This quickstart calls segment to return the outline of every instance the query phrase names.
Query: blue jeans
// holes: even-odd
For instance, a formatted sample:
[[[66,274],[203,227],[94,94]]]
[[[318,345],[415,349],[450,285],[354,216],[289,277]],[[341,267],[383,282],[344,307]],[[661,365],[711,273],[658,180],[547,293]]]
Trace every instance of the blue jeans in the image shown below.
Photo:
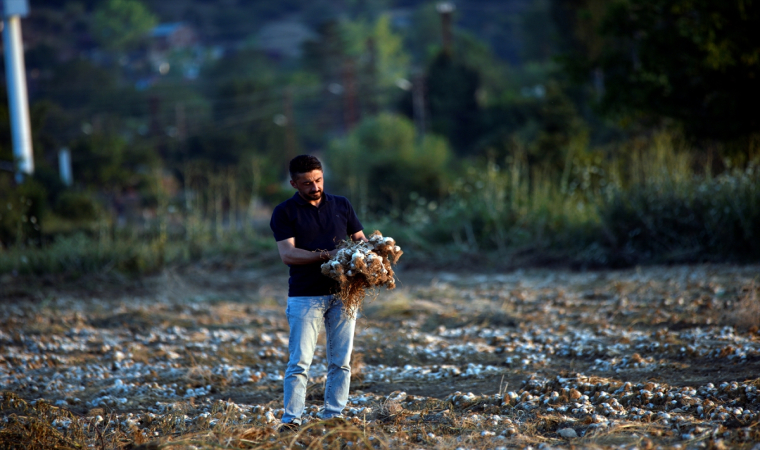
[[[289,359],[284,379],[284,411],[281,422],[300,423],[305,404],[305,397],[310,366],[312,362],[319,332],[324,324],[326,336],[327,375],[322,418],[327,419],[341,414],[348,401],[350,382],[350,363],[356,321],[342,311],[342,302],[336,297],[330,295],[310,297],[288,297],[286,314],[290,328],[289,341]]]

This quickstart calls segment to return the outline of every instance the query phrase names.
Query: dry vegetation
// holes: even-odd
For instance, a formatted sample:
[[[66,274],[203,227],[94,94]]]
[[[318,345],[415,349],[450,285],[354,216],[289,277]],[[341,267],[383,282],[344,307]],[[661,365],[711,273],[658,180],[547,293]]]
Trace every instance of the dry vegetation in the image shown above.
[[[277,434],[273,429],[282,410],[281,380],[287,356],[287,327],[283,304],[286,282],[281,271],[222,270],[204,271],[190,268],[137,282],[108,287],[106,280],[55,287],[3,278],[0,290],[0,384],[3,390],[0,435],[1,448],[94,448],[98,449],[217,448],[541,448],[753,448],[760,439],[760,347],[757,266],[684,266],[584,273],[544,270],[482,275],[399,271],[399,288],[365,305],[357,330],[352,389],[345,422],[317,420],[325,374],[324,342],[317,348],[307,398],[308,423],[296,434]]]

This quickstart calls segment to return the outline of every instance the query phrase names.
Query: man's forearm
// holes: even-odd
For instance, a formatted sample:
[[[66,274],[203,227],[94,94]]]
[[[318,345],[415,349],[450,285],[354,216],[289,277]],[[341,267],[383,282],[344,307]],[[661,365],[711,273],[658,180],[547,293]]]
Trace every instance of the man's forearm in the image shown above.
[[[294,265],[309,264],[329,260],[331,256],[329,252],[325,250],[319,251],[310,251],[298,248],[292,248],[280,255],[284,263],[290,265]]]

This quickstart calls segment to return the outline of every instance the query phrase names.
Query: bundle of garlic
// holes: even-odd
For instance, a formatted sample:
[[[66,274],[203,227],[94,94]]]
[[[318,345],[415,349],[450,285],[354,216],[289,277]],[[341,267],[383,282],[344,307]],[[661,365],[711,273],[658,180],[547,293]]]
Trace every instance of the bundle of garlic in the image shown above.
[[[375,231],[368,238],[368,242],[360,241],[355,242],[348,240],[340,243],[338,253],[329,261],[322,264],[321,269],[323,274],[338,281],[341,290],[336,294],[342,299],[345,310],[351,314],[356,313],[369,289],[384,287],[391,289],[395,288],[395,275],[392,267],[398,260],[403,253],[392,237],[383,237],[379,231]]]

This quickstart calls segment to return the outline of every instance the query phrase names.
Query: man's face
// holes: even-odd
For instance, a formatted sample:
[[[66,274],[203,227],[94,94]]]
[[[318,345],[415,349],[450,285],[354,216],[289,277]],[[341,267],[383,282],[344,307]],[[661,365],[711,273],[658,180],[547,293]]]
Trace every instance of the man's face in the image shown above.
[[[305,173],[300,173],[296,174],[295,178],[290,180],[290,184],[297,190],[301,197],[310,202],[321,200],[323,193],[323,186],[324,182],[323,177],[323,172],[320,170],[315,170]]]

